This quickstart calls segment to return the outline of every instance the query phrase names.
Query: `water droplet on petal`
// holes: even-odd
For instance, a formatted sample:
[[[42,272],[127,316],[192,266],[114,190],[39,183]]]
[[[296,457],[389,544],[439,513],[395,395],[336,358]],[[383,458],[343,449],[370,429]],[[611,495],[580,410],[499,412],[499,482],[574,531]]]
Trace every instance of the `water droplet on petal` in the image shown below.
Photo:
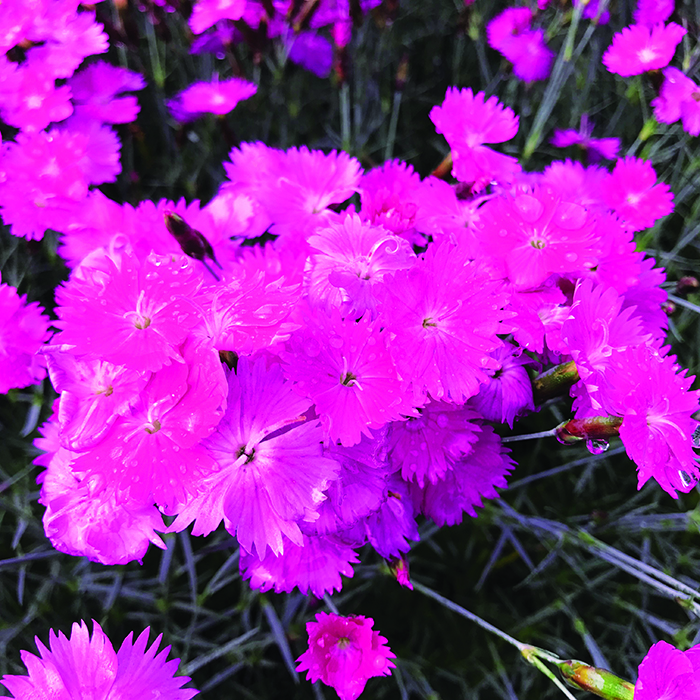
[[[607,440],[598,439],[596,440],[586,440],[586,446],[588,450],[591,454],[597,455],[606,452],[609,448],[609,444]]]
[[[685,488],[690,488],[696,481],[686,472],[680,469],[678,473],[682,483]]]

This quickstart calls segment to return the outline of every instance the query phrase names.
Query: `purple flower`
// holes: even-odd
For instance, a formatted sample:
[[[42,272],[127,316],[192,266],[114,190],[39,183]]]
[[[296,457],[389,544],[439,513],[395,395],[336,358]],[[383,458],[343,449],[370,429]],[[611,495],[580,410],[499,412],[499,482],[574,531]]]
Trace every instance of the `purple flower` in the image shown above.
[[[584,114],[581,118],[580,130],[563,130],[555,129],[551,144],[556,147],[563,148],[573,145],[577,145],[589,155],[589,161],[595,163],[602,159],[615,159],[620,147],[620,140],[615,137],[599,139],[591,138],[593,131],[593,122],[589,123],[588,115]]]
[[[179,659],[166,661],[170,646],[157,653],[163,635],[158,636],[151,646],[147,648],[151,628],[146,628],[134,642],[130,632],[117,653],[97,622],[93,621],[92,637],[85,622],[73,624],[70,639],[61,632],[57,635],[51,630],[49,634],[49,649],[35,638],[40,657],[25,651],[20,652],[28,671],[28,676],[6,675],[0,680],[17,700],[73,700],[77,698],[103,698],[107,700],[144,700],[163,696],[169,700],[188,700],[199,692],[193,688],[181,688],[191,679],[186,676],[175,676]]]
[[[228,114],[241,101],[249,98],[257,92],[257,87],[253,84],[240,78],[234,77],[220,82],[217,78],[210,82],[198,82],[178,94],[171,100],[167,101],[166,105],[175,119],[182,122],[192,121],[207,113],[222,115]]]
[[[700,87],[677,68],[668,67],[664,72],[664,79],[659,96],[653,99],[651,104],[654,109],[654,115],[659,122],[669,124],[682,119],[683,129],[691,135],[696,136],[700,135]]]

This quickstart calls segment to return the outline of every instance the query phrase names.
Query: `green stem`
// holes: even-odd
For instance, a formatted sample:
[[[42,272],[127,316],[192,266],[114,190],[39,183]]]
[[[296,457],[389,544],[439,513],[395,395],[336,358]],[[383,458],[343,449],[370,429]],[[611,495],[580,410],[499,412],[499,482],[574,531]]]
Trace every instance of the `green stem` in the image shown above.
[[[349,86],[347,82],[344,82],[340,90],[341,133],[341,138],[342,150],[349,153],[351,146],[351,128],[350,105]]]
[[[396,137],[398,122],[400,108],[402,96],[402,91],[396,90],[394,94],[391,117],[388,136],[384,154],[384,160],[387,161],[391,159],[393,155],[393,150]]]
[[[556,429],[534,433],[502,437],[502,442],[505,443],[537,439],[545,437],[554,437],[556,434]]]

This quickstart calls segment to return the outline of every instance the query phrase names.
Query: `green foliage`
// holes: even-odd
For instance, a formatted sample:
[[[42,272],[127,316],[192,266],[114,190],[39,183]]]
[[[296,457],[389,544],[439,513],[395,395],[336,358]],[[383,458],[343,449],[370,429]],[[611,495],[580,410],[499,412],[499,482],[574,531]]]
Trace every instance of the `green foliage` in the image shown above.
[[[393,152],[426,176],[448,152],[446,142],[435,133],[427,114],[452,84],[496,95],[521,117],[519,135],[503,149],[513,156],[527,151],[526,167],[536,171],[563,154],[548,144],[553,127],[576,127],[584,112],[597,124],[596,136],[619,136],[625,152],[649,159],[675,195],[676,213],[638,237],[638,245],[666,267],[671,292],[678,278],[698,271],[700,255],[700,144],[675,125],[658,125],[650,115],[653,79],[621,79],[605,71],[600,59],[615,30],[632,17],[630,0],[614,2],[612,25],[596,27],[584,20],[571,32],[572,11],[563,0],[555,2],[547,35],[559,56],[551,80],[527,86],[513,78],[507,64],[485,44],[485,24],[507,3],[478,0],[470,10],[459,0],[402,0],[397,9],[387,0],[357,31],[349,52],[349,79],[344,89],[334,79],[322,80],[288,62],[273,45],[258,57],[242,45],[222,59],[189,55],[190,40],[182,14],[130,3],[121,16],[110,1],[96,6],[113,39],[109,60],[145,74],[149,86],[139,95],[142,111],[136,123],[121,127],[123,173],[116,184],[102,188],[108,196],[134,204],[143,199],[210,199],[225,176],[220,163],[238,142],[259,140],[276,147],[346,148],[369,168]],[[695,492],[674,501],[651,483],[637,493],[634,468],[617,441],[603,456],[541,440],[514,444],[513,455],[519,465],[500,501],[488,502],[479,517],[442,530],[425,521],[410,560],[412,577],[527,643],[546,648],[564,658],[582,659],[634,681],[638,663],[657,637],[686,648],[700,641],[698,598],[687,592],[700,589],[700,503]],[[238,697],[269,700],[334,697],[332,690],[309,685],[293,671],[293,661],[306,647],[305,623],[325,603],[300,594],[261,596],[240,579],[237,549],[223,529],[206,538],[166,535],[167,551],[151,547],[142,564],[108,567],[57,553],[43,535],[33,440],[51,410],[53,390],[47,383],[0,397],[0,674],[23,672],[18,651],[34,649],[34,634],[46,643],[49,627],[68,632],[73,621],[95,618],[115,642],[148,625],[168,642],[205,700]],[[369,680],[367,698],[468,698],[541,699],[561,697],[560,691],[508,645],[427,598],[398,586],[376,555],[365,550],[355,575],[332,600],[341,613],[370,615],[398,657],[393,678]],[[196,80],[209,79],[214,69],[227,78],[233,67],[259,84],[259,92],[224,119],[205,118],[181,127],[168,116],[162,101]],[[0,236],[1,279],[51,310],[53,288],[67,276],[50,233],[41,243],[21,241],[5,231]],[[699,293],[682,297],[670,319],[670,337],[680,362],[695,375],[700,369]],[[569,404],[552,402],[517,426],[519,434],[551,428],[569,414]],[[692,77],[697,64],[697,24],[677,54]],[[681,17],[697,18],[695,2],[676,2]],[[409,64],[406,84],[398,91],[396,76],[402,60]]]

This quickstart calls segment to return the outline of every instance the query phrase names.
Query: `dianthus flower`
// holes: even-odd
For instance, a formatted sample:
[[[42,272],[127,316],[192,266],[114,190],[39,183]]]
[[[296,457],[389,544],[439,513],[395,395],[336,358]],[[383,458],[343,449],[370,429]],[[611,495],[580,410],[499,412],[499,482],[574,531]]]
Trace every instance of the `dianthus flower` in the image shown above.
[[[582,18],[594,20],[597,16],[598,18],[601,0],[573,0],[573,6],[575,7],[580,4],[585,2],[585,7],[582,14]],[[602,25],[607,24],[610,18],[610,14],[607,9],[601,13],[597,23]]]
[[[179,516],[171,528],[179,532],[196,520],[193,535],[209,534],[224,520],[227,530],[236,537],[244,550],[264,559],[268,546],[275,556],[284,551],[283,536],[295,544],[302,546],[302,535],[298,522],[304,519],[313,521],[317,517],[316,510],[325,497],[323,493],[339,470],[338,463],[322,454],[322,432],[317,420],[304,420],[311,402],[300,397],[284,379],[278,362],[267,367],[267,357],[261,355],[251,359],[239,358],[236,374],[231,372],[228,378],[228,408],[217,429],[204,443],[217,465],[200,484],[200,492],[177,512]]]
[[[15,288],[6,284],[0,284],[0,394],[7,393],[10,389],[23,387],[40,382],[46,375],[45,362],[38,352],[42,346],[50,337],[48,317],[42,314],[42,309],[37,302],[27,303],[26,297],[18,295]]]
[[[501,261],[510,280],[519,288],[531,288],[543,284],[552,273],[572,273],[592,267],[596,264],[599,246],[595,216],[575,201],[565,201],[547,186],[509,196],[493,199],[484,205],[480,222],[480,238],[484,250],[496,260]]]
[[[319,227],[308,240],[311,249],[308,263],[307,282],[310,301],[315,304],[324,304],[329,310],[334,307],[341,308],[343,312],[356,318],[367,312],[376,318],[376,289],[386,275],[401,269],[408,269],[415,263],[416,257],[407,242],[383,228],[363,223],[356,214],[349,214],[340,223],[329,222],[327,226]]]
[[[422,397],[426,391],[434,398],[460,403],[477,393],[479,385],[488,378],[486,370],[498,366],[488,353],[502,344],[496,334],[505,315],[501,310],[509,298],[501,281],[494,280],[492,274],[479,263],[466,258],[464,252],[446,241],[429,247],[424,259],[407,271],[400,271],[386,280],[382,305],[382,321],[389,334],[389,349],[402,377],[412,382],[415,393]]]
[[[651,104],[654,109],[654,116],[659,122],[669,124],[682,119],[683,129],[694,137],[700,135],[700,87],[680,70],[669,66],[664,72],[664,82],[661,88],[659,96],[653,99]]]
[[[239,78],[234,77],[227,80],[220,81],[216,78],[210,82],[197,82],[176,95],[172,100],[168,100],[166,104],[173,117],[180,122],[186,122],[194,120],[207,113],[224,115],[233,110],[240,101],[247,99],[257,92],[257,88],[254,84]]]
[[[593,165],[585,168],[581,163],[568,160],[562,161],[554,161],[544,169],[539,184],[548,188],[565,201],[575,202],[591,210],[608,211],[602,199],[602,188],[608,179],[609,173],[601,167]]]
[[[139,111],[139,106],[135,96],[118,96],[125,92],[140,90],[145,87],[145,81],[140,74],[121,67],[114,66],[103,61],[99,61],[89,65],[71,77],[67,83],[71,90],[75,109],[75,118],[88,119],[109,124],[128,123],[134,121]]]
[[[194,295],[201,283],[194,266],[194,261],[185,256],[163,256],[152,253],[143,262],[133,256],[124,256],[120,267],[109,257],[105,258],[106,270],[87,268],[81,276],[74,275],[68,283],[57,291],[58,306],[56,312],[60,320],[55,323],[62,331],[60,343],[76,346],[75,353],[94,359],[102,359],[137,370],[156,371],[179,355],[179,346],[200,318],[187,299]]]
[[[638,678],[634,691],[634,700],[696,700],[700,695],[700,644],[684,652],[663,641],[659,641],[651,647],[639,667]]]
[[[371,677],[390,674],[390,670],[395,665],[389,660],[396,657],[386,644],[387,640],[372,628],[374,623],[372,619],[361,616],[343,617],[337,614],[320,612],[316,614],[316,621],[307,623],[307,633],[309,637],[309,649],[298,658],[297,672],[307,671],[307,679],[313,682],[319,680],[335,689],[341,700],[356,700],[363,691],[367,681]]]
[[[333,47],[330,41],[315,31],[303,31],[297,34],[289,29],[283,37],[284,42],[287,47],[289,60],[297,64],[321,78],[327,78],[330,74],[333,64]]]
[[[673,195],[668,185],[662,182],[657,184],[657,176],[650,161],[629,157],[618,160],[602,191],[603,201],[635,231],[653,226],[655,222],[673,211]]]
[[[0,681],[17,700],[74,700],[87,697],[104,700],[144,700],[148,698],[164,697],[170,700],[188,700],[199,692],[194,689],[181,687],[191,680],[186,676],[175,676],[179,659],[166,661],[170,646],[157,653],[162,639],[162,634],[147,648],[151,628],[146,628],[133,642],[133,632],[125,638],[117,653],[98,623],[94,621],[91,636],[84,621],[73,624],[70,638],[66,638],[61,631],[57,636],[52,629],[49,634],[49,649],[35,638],[40,657],[25,651],[20,652],[28,671],[28,676],[6,675]]]
[[[388,332],[382,332],[379,320],[373,323],[366,315],[357,323],[353,318],[342,319],[337,309],[328,315],[320,308],[308,314],[306,326],[293,334],[282,356],[286,376],[293,381],[295,390],[312,401],[330,439],[349,446],[359,443],[363,434],[371,437],[370,428],[379,428],[387,422],[412,413],[410,400],[405,383],[401,381],[386,345]]]
[[[666,22],[673,13],[675,9],[675,0],[637,0],[637,5],[633,15],[634,21],[638,24],[651,27],[659,23]]]
[[[613,42],[602,57],[603,63],[610,72],[626,77],[637,75],[647,71],[656,70],[666,67],[672,59],[678,44],[688,31],[674,22],[667,25],[659,24],[649,27],[639,24],[627,27],[613,37]]]
[[[237,20],[241,18],[246,8],[247,0],[198,0],[194,7],[189,22],[190,27],[194,34],[200,34],[210,27],[214,25],[221,19]]]
[[[584,114],[581,118],[580,130],[565,130],[555,129],[551,144],[559,148],[563,148],[574,145],[578,146],[588,155],[589,161],[595,163],[602,159],[615,159],[620,147],[620,140],[614,137],[598,139],[592,138],[594,124],[588,120],[588,116]]]
[[[516,159],[494,151],[483,145],[487,143],[500,143],[511,139],[517,134],[519,119],[511,109],[502,105],[494,95],[486,100],[483,91],[474,95],[471,88],[459,90],[450,87],[442,104],[434,107],[429,115],[438,132],[444,135],[452,150],[455,177],[464,183],[474,183],[473,190],[478,191],[492,181],[509,181],[520,169]]]

